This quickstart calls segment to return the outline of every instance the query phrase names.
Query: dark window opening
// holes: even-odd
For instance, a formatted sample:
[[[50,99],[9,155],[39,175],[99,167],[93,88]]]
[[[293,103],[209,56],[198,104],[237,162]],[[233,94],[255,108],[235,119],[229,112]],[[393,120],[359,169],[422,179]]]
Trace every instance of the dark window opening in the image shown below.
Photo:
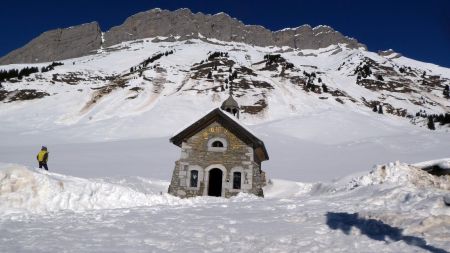
[[[231,112],[231,109],[230,108],[226,108],[226,109],[227,112]]]
[[[215,141],[212,143],[212,147],[224,147],[223,143],[220,141]]]
[[[198,183],[198,171],[196,170],[192,170],[190,173],[190,187],[197,187]]]
[[[234,172],[233,175],[233,189],[241,189],[241,172]]]
[[[237,109],[233,109],[232,113],[234,114],[232,115],[236,115],[237,113]]]

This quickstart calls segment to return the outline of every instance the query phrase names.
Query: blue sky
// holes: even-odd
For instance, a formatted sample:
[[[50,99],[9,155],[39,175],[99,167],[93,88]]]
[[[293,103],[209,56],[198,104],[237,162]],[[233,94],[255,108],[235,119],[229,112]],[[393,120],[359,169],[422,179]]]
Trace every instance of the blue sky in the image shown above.
[[[379,0],[375,1],[363,0],[308,1],[296,0],[289,1],[277,0],[266,1],[240,0],[187,0],[183,1],[167,0],[116,0],[38,1],[6,1],[1,3],[0,14],[1,34],[0,55],[4,55],[10,51],[23,45],[46,30],[75,25],[92,21],[98,21],[104,31],[115,25],[119,25],[130,15],[156,7],[172,10],[185,7],[193,11],[213,14],[221,11],[225,12],[247,24],[258,24],[270,29],[275,30],[307,24],[314,26],[322,24],[330,26],[348,36],[353,37],[368,46],[369,50],[374,51],[382,50],[391,48],[411,58],[444,66],[450,67],[450,0],[444,0],[409,1],[403,0]]]

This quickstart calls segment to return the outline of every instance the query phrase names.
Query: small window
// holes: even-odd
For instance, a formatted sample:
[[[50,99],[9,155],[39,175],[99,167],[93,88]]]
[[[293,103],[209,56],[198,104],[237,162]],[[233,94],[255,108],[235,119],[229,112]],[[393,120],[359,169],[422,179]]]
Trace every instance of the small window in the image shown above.
[[[241,189],[241,172],[234,172],[233,175],[233,189]]]
[[[227,151],[228,145],[228,143],[226,139],[224,138],[216,137],[208,140],[207,145],[206,147],[208,151],[215,152],[223,152]]]
[[[192,170],[190,173],[190,187],[197,187],[198,183],[198,171],[196,170]]]
[[[215,141],[212,143],[212,147],[224,147],[223,143],[220,141]]]

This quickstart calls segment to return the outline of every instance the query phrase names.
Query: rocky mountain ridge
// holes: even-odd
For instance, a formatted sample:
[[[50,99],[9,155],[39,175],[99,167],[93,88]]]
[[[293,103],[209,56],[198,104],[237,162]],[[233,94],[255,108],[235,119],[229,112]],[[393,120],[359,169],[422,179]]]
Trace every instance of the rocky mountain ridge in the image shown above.
[[[173,11],[153,9],[148,11],[139,13],[127,18],[123,24],[113,27],[108,31],[102,32],[97,22],[90,23],[63,29],[57,29],[45,32],[22,47],[11,52],[0,59],[0,64],[31,63],[49,62],[79,57],[95,53],[102,48],[109,47],[124,42],[147,38],[164,37],[164,41],[170,41],[207,38],[231,42],[240,42],[257,46],[286,46],[296,49],[317,49],[339,44],[345,44],[350,48],[366,47],[355,39],[347,37],[327,26],[320,26],[313,28],[308,25],[303,25],[296,28],[290,28],[277,31],[271,31],[261,26],[255,25],[246,25],[224,13],[212,15],[200,13],[193,13],[188,9],[181,9]]]

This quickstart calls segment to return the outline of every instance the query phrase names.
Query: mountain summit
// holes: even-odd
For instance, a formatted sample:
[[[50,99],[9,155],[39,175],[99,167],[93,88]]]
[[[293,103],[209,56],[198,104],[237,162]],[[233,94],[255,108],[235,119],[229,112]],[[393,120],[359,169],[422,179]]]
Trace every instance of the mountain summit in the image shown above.
[[[289,28],[277,31],[271,31],[261,26],[255,25],[246,25],[224,13],[209,15],[201,13],[193,13],[188,9],[181,9],[174,11],[154,9],[139,13],[127,18],[123,24],[112,28],[103,34],[98,23],[94,22],[63,29],[57,29],[45,32],[21,48],[15,50],[0,59],[0,64],[29,63],[47,62],[79,57],[91,54],[104,47],[112,46],[123,42],[152,37],[163,36],[168,41],[209,38],[230,42],[240,42],[257,46],[286,46],[296,49],[316,49],[339,44],[345,44],[350,48],[366,47],[352,38],[347,37],[327,26],[318,26],[313,28],[307,24],[294,28]]]

